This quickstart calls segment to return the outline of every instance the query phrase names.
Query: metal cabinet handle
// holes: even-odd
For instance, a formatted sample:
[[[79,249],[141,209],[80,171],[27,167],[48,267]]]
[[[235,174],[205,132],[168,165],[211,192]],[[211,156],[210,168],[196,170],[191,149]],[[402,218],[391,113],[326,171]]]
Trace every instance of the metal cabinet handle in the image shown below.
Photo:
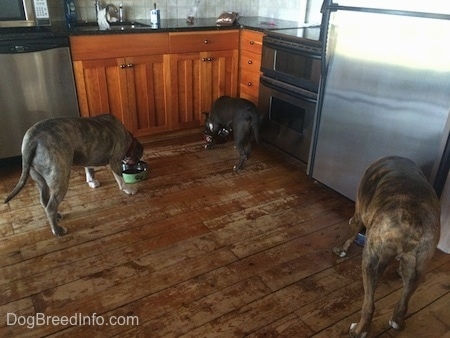
[[[122,69],[126,68],[126,65],[125,64],[122,64],[118,67]]]
[[[249,45],[253,45],[255,43],[252,39],[249,43],[251,44]]]
[[[252,82],[248,82],[247,86],[248,85],[250,88],[252,86]]]
[[[207,39],[205,39],[204,42],[204,44],[210,44],[211,41]]]
[[[134,65],[131,63],[130,63],[125,66],[128,68],[132,68]]]
[[[214,59],[211,57],[205,57],[201,59],[203,60],[201,61],[206,62],[210,62]]]
[[[254,63],[253,62],[252,60],[248,60],[248,64],[250,65]]]

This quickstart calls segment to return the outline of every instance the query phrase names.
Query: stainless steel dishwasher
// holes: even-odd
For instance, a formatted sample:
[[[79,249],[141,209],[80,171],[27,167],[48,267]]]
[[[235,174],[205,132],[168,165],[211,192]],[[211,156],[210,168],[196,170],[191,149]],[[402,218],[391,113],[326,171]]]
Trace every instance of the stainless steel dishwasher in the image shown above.
[[[79,116],[79,112],[69,47],[68,37],[52,37],[46,38],[23,40],[19,39],[0,41],[0,135],[0,159],[21,155],[21,143],[26,130],[38,121],[49,118],[67,116]]]

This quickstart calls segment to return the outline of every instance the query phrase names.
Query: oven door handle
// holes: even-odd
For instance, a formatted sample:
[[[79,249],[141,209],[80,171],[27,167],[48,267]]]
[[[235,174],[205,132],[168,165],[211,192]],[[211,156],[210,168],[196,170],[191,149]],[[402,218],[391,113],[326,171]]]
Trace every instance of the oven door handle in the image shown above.
[[[267,87],[284,93],[295,97],[310,103],[317,103],[317,94],[285,83],[272,79],[268,78],[264,76],[261,76],[260,81],[261,84]]]

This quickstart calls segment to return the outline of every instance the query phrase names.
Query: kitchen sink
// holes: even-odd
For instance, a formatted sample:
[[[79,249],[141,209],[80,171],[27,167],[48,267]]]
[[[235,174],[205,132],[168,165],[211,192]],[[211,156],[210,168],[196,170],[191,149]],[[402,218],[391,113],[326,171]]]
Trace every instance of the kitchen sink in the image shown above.
[[[116,22],[110,23],[110,30],[123,30],[123,31],[127,30],[146,29],[151,28],[150,26],[145,24],[133,21],[129,21],[125,22]],[[77,29],[81,31],[95,31],[99,30],[98,23],[96,22],[87,22],[79,24],[78,23]]]

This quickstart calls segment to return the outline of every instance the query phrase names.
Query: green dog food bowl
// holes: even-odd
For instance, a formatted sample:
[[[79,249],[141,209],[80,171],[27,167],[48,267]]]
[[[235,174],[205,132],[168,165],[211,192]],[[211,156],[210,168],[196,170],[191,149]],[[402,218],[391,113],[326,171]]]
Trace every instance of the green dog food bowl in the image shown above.
[[[143,161],[140,161],[135,164],[132,165],[124,163],[122,167],[123,171],[122,172],[122,176],[124,180],[125,183],[136,183],[144,180],[147,178],[148,168],[147,163]]]

